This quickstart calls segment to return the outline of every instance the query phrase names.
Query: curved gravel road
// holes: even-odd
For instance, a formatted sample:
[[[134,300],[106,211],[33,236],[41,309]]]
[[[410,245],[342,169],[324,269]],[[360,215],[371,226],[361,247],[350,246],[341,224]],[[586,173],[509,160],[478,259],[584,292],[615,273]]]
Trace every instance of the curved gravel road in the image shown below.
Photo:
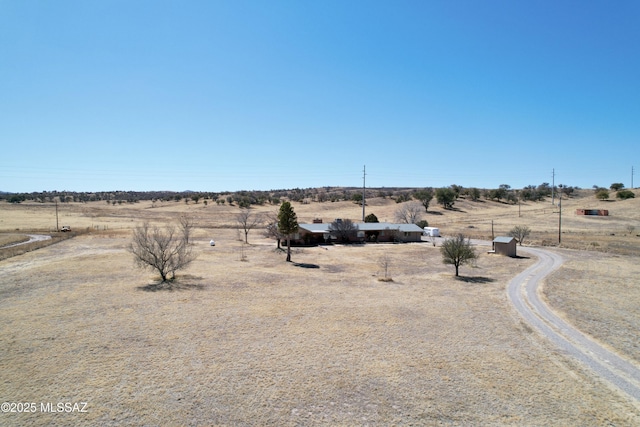
[[[541,280],[563,264],[564,259],[559,254],[540,249],[519,247],[518,249],[537,257],[538,261],[514,278],[509,284],[507,290],[509,299],[525,321],[569,355],[577,359],[589,368],[597,375],[625,393],[636,401],[640,401],[640,368],[634,364],[605,348],[586,336],[555,314],[540,298],[538,292]]]
[[[27,241],[11,244],[4,246],[0,247],[0,249],[3,249],[22,245],[30,243],[37,241],[48,240],[52,238],[50,235],[28,234],[29,240]]]

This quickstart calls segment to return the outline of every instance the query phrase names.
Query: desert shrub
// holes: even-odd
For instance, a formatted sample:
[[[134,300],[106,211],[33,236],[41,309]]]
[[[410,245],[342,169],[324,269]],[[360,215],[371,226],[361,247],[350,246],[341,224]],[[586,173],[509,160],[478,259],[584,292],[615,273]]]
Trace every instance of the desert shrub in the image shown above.
[[[538,194],[538,197],[542,198],[550,196],[552,192],[551,186],[547,183],[542,183],[536,187],[536,190]]]
[[[17,195],[12,195],[7,198],[7,201],[10,203],[21,203],[21,202],[26,200],[26,199],[25,195],[21,194],[15,194]]]
[[[470,197],[472,201],[477,201],[480,199],[481,193],[479,189],[477,188],[472,188],[468,189],[467,193]]]
[[[617,192],[616,197],[619,199],[624,200],[632,198],[635,198],[635,194],[630,190],[621,190]]]
[[[379,221],[376,215],[372,213],[369,213],[365,218],[364,222],[367,223],[378,223]]]
[[[429,225],[427,220],[421,220],[417,222],[416,225],[421,228],[428,227]]]
[[[397,203],[402,203],[410,200],[411,198],[412,197],[408,194],[400,194],[395,197],[396,204]]]
[[[596,198],[600,200],[605,200],[609,199],[609,191],[605,189],[599,189],[596,193]]]

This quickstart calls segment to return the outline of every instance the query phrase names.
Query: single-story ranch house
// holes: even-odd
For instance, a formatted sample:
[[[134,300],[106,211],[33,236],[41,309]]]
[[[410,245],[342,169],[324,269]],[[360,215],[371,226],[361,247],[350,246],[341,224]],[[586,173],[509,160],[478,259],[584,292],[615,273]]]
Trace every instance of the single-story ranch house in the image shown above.
[[[383,222],[381,223],[353,223],[357,228],[351,241],[360,243],[369,242],[420,242],[424,230],[414,224],[409,224],[389,223]],[[299,224],[299,230],[293,237],[292,244],[321,244],[339,241],[339,237],[335,231],[330,231],[330,223],[314,223],[312,224]]]

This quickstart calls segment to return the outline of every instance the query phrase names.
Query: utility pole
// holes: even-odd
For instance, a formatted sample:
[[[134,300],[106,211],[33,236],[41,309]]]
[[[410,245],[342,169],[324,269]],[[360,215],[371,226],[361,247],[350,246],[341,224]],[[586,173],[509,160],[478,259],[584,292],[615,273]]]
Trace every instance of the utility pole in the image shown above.
[[[635,188],[634,187],[633,181],[634,175],[634,168],[632,165],[631,172],[631,189]]]
[[[365,219],[365,211],[366,199],[365,195],[366,181],[365,182],[366,176],[366,165],[364,165],[363,168],[363,185],[362,204],[362,220],[364,223]]]
[[[551,186],[552,194],[552,205],[555,205],[555,196],[554,192],[555,188],[555,169],[553,169],[552,172],[552,188]]]
[[[521,192],[518,192],[518,217],[521,217]]]
[[[562,209],[561,203],[562,199],[562,191],[563,186],[561,183],[559,186],[560,191],[559,194],[559,214],[558,233],[558,244],[562,243],[561,242],[561,229]]]
[[[56,231],[59,231],[58,214],[58,203],[56,200],[55,204],[56,216]]]
[[[492,242],[495,238],[494,235],[494,222],[495,221],[491,220],[491,224]]]

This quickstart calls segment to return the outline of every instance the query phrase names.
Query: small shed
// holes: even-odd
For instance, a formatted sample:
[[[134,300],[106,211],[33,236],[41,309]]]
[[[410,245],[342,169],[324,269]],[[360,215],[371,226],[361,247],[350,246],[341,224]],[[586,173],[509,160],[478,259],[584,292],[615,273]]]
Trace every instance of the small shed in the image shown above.
[[[516,257],[516,240],[514,237],[502,236],[498,236],[493,241],[493,253],[499,254],[511,257]]]

